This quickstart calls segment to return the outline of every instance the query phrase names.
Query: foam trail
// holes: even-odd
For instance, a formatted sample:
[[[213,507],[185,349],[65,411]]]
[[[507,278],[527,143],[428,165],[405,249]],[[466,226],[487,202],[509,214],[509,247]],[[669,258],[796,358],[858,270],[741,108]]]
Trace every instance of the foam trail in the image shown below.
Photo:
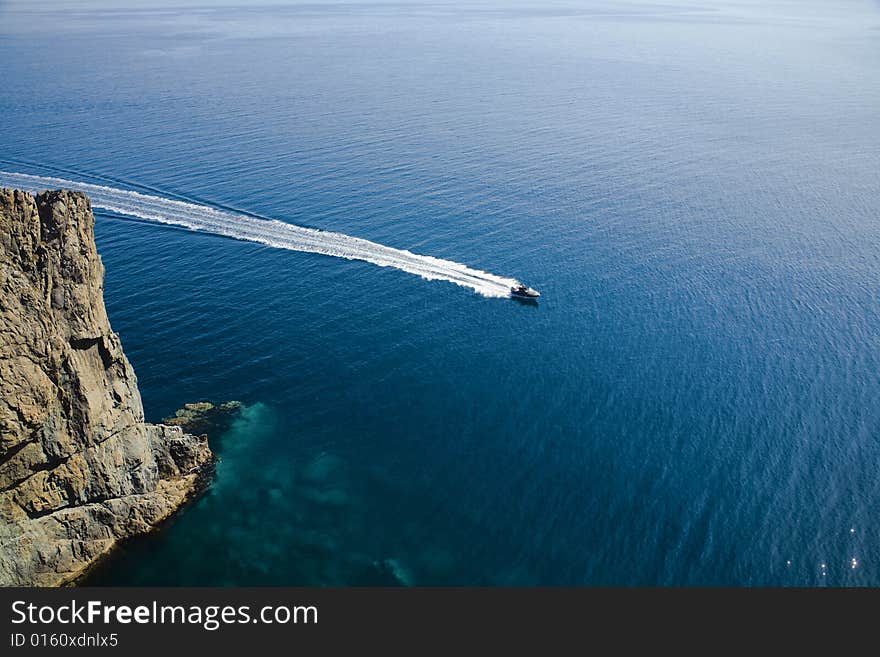
[[[277,248],[321,254],[352,260],[360,260],[384,267],[392,267],[431,280],[443,280],[472,289],[483,296],[501,298],[510,296],[510,288],[519,284],[516,280],[473,269],[456,262],[417,254],[339,233],[310,229],[275,220],[261,219],[217,208],[111,187],[56,178],[0,171],[0,187],[10,187],[32,192],[53,188],[75,189],[87,193],[94,207],[127,216],[258,243]]]

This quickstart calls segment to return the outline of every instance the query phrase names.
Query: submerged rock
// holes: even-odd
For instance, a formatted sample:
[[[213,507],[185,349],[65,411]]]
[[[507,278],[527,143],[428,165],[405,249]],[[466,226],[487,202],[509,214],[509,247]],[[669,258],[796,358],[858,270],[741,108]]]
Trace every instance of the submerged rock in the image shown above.
[[[199,490],[214,461],[206,440],[173,426],[145,424],[136,377],[108,320],[103,300],[103,265],[94,245],[94,219],[88,198],[79,192],[55,191],[34,195],[0,188],[0,585],[63,585],[74,581],[123,539],[151,530]]]
[[[380,562],[376,562],[375,565],[383,574],[390,576],[396,585],[410,587],[414,584],[412,575],[406,567],[396,558],[386,558]]]
[[[301,490],[302,497],[310,502],[321,506],[332,507],[343,507],[350,505],[350,499],[346,491],[339,488],[335,488],[323,489],[311,487],[306,487]]]
[[[320,454],[307,464],[302,470],[301,475],[305,480],[314,483],[322,483],[330,479],[341,468],[341,461],[336,457],[325,452]]]

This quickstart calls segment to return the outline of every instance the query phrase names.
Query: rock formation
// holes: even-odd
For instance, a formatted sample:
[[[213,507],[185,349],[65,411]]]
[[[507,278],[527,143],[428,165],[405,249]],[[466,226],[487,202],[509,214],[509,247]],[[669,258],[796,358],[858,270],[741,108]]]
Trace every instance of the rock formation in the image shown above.
[[[151,530],[198,490],[213,461],[206,439],[185,433],[180,427],[145,424],[135,375],[108,321],[103,300],[103,265],[97,253],[93,233],[94,220],[88,198],[79,192],[56,191],[33,195],[0,188],[0,584],[57,586],[73,582],[122,539]]]
[[[228,430],[233,420],[239,416],[242,406],[239,401],[230,401],[216,405],[210,402],[202,401],[203,402],[188,403],[176,411],[175,415],[165,418],[161,421],[163,425],[176,426],[190,433],[198,435],[206,435],[213,439]]]

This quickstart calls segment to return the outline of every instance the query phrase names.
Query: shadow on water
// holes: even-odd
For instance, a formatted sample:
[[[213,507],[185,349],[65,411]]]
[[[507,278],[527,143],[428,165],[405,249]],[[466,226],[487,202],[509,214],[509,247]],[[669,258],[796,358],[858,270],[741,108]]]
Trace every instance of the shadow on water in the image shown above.
[[[538,301],[536,299],[532,299],[514,296],[511,296],[510,299],[520,305],[537,309],[539,305]]]

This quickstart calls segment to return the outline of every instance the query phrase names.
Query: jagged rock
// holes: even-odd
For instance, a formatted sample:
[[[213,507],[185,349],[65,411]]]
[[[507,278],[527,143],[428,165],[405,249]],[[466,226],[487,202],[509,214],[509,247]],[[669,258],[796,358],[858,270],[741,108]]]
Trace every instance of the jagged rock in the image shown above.
[[[205,434],[212,438],[220,435],[226,431],[241,409],[241,403],[237,401],[230,401],[216,405],[210,402],[203,402],[187,403],[172,416],[163,419],[161,424],[179,427],[190,433],[198,435]]]
[[[198,490],[213,461],[206,439],[186,433],[179,427],[146,424],[134,371],[123,353],[119,337],[110,328],[103,301],[103,265],[97,253],[93,233],[94,220],[88,198],[79,192],[55,191],[32,196],[25,192],[0,189],[0,585],[59,585],[71,583],[122,539],[151,530]]]

